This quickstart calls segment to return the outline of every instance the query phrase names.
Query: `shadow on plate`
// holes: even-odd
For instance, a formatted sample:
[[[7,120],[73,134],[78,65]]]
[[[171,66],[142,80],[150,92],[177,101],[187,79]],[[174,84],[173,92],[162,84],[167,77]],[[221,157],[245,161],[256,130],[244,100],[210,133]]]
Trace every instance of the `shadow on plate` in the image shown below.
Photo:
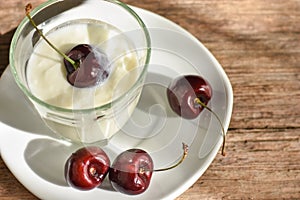
[[[36,134],[50,136],[55,137],[54,133],[48,128],[46,126],[34,108],[32,104],[25,96],[15,82],[11,73],[9,66],[1,77],[0,82],[0,111],[1,109],[0,116],[0,121],[8,125],[17,129]]]
[[[69,187],[65,179],[64,170],[65,164],[70,155],[82,146],[76,145],[68,143],[68,144],[49,139],[36,139],[29,142],[24,152],[24,157],[26,162],[31,169],[39,176],[45,180],[54,184],[65,187]],[[109,181],[106,176],[106,178],[99,188],[106,190],[113,190],[113,189]]]

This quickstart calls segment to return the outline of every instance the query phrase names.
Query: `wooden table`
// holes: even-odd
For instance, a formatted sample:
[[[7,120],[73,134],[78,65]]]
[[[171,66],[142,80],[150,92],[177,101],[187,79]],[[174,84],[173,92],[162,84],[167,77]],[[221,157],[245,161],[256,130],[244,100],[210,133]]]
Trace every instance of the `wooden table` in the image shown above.
[[[218,155],[205,173],[194,185],[178,198],[178,200],[197,199],[300,199],[300,0],[138,0],[126,0],[127,3],[155,12],[179,24],[198,38],[215,56],[224,68],[232,84],[234,92],[234,106],[232,118],[227,137],[227,157]],[[23,6],[28,1],[22,0],[6,0],[1,2],[0,9],[0,75],[8,64],[8,50],[12,34],[23,16]],[[4,200],[23,199],[37,199],[24,188],[14,177],[0,158],[0,199]],[[32,0],[33,5],[37,5],[44,0]]]

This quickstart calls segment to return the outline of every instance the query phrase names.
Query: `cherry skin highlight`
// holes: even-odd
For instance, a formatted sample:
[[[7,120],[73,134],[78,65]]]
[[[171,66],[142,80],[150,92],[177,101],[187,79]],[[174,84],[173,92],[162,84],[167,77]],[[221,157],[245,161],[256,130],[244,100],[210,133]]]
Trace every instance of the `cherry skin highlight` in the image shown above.
[[[173,80],[167,89],[167,96],[169,104],[172,110],[180,116],[186,119],[193,119],[197,117],[201,112],[205,108],[196,102],[197,98],[206,105],[207,105],[210,100],[212,96],[212,91],[211,87],[207,81],[203,78],[197,75],[184,75],[186,76],[181,76]]]
[[[153,163],[152,159],[149,154],[145,151],[140,149],[130,149],[117,156],[113,163],[109,172],[109,179],[114,189],[119,192],[130,195],[137,195],[143,193],[149,186],[151,179],[153,171]]]
[[[65,165],[65,178],[67,182],[70,186],[80,190],[90,190],[99,186],[103,181],[109,171],[110,161],[107,155],[101,148],[94,146],[84,147],[78,150],[69,157]]]
[[[67,79],[70,84],[76,87],[81,88],[94,86],[100,83],[105,81],[108,77],[110,73],[109,64],[107,56],[99,48],[86,44],[79,44],[70,50],[66,55],[76,63],[76,67],[64,58],[64,63],[67,73]]]

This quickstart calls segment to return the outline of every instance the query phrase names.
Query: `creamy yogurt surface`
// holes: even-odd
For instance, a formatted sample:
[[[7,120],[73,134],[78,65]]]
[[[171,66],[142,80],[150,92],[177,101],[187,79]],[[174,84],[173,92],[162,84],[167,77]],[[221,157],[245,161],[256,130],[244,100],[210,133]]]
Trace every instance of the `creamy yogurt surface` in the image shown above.
[[[92,108],[100,106],[110,102],[115,98],[126,92],[136,81],[138,74],[136,68],[138,64],[137,56],[132,46],[125,36],[121,34],[119,30],[108,24],[99,21],[91,20],[75,20],[64,24],[48,32],[46,36],[51,43],[60,50],[65,53],[69,51],[75,46],[79,44],[88,44],[96,46],[103,50],[108,57],[111,67],[111,71],[108,79],[103,84],[88,88],[78,88],[74,87],[67,81],[66,76],[67,73],[64,65],[62,56],[53,49],[41,38],[35,46],[34,51],[29,60],[27,66],[27,79],[31,92],[39,99],[49,104],[59,107],[70,109],[75,109]]]

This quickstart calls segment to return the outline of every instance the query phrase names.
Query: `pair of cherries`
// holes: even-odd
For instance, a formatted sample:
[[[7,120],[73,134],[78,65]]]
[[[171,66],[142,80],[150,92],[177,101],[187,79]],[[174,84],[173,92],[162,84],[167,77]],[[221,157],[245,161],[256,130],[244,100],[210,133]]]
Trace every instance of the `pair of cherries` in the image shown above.
[[[145,151],[141,149],[130,149],[123,152],[117,156],[112,165],[111,165],[110,160],[106,153],[100,147],[94,146],[87,147],[84,147],[79,149],[69,157],[65,165],[65,177],[68,184],[76,189],[85,190],[90,190],[100,186],[107,175],[111,184],[115,190],[128,195],[136,195],[144,192],[149,186],[153,171],[153,161],[150,155]]]
[[[136,148],[130,149],[123,152],[116,157],[112,165],[108,156],[102,148],[95,146],[82,147],[72,154],[67,160],[65,164],[65,179],[70,186],[80,190],[90,190],[99,187],[103,182],[107,175],[112,186],[116,191],[130,195],[137,195],[143,193],[149,186],[153,172],[166,171],[174,168],[181,164],[187,155],[188,151],[188,146],[183,143],[183,154],[180,160],[175,164],[169,167],[160,169],[154,169],[153,161],[150,155],[144,150]]]

